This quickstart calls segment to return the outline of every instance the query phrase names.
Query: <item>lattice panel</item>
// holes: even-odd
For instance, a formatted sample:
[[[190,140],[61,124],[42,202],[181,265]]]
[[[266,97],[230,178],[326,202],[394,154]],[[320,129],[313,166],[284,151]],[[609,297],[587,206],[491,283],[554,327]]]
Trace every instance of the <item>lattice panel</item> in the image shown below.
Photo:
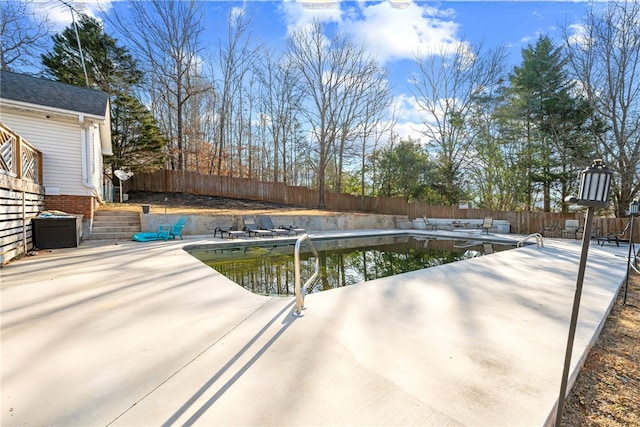
[[[22,170],[22,178],[30,180],[36,182],[38,181],[38,157],[36,152],[25,145],[21,146]]]
[[[17,172],[15,168],[15,151],[17,143],[17,138],[13,135],[7,132],[2,128],[0,128],[0,171],[6,171],[14,174]]]

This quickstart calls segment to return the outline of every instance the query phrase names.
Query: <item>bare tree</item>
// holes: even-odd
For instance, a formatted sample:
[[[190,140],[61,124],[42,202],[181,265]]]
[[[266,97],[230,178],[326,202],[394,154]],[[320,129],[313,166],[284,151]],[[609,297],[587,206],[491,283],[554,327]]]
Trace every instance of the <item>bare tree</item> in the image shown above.
[[[363,118],[363,105],[357,105],[367,99],[365,95],[373,87],[379,87],[374,84],[378,79],[384,81],[382,72],[363,46],[356,46],[350,39],[337,35],[331,39],[326,38],[321,23],[315,21],[308,27],[300,28],[291,34],[288,41],[288,56],[291,63],[300,75],[304,94],[303,105],[303,114],[308,124],[316,156],[314,167],[316,173],[320,207],[324,207],[327,170],[335,156],[342,156],[347,142],[354,142],[354,133]],[[338,161],[337,168],[342,164]]]
[[[474,128],[469,126],[469,119],[478,98],[489,88],[495,85],[504,68],[505,51],[501,47],[485,54],[480,47],[473,47],[460,43],[453,53],[442,51],[435,54],[417,55],[416,59],[417,71],[412,75],[413,91],[416,102],[421,111],[426,136],[435,154],[439,170],[439,189],[449,203],[456,204],[462,192],[460,180],[460,173],[471,149],[475,134]]]
[[[640,165],[640,68],[640,4],[634,1],[608,2],[607,8],[601,12],[591,9],[587,13],[580,31],[576,33],[569,28],[565,28],[565,43],[575,79],[582,83],[587,98],[595,112],[593,120],[596,125],[602,117],[606,121],[607,132],[603,133],[593,132],[598,139],[599,150],[605,158],[607,164],[617,174],[612,194],[617,216],[624,216],[627,207],[640,191],[638,172]]]
[[[39,62],[39,53],[44,47],[49,34],[49,23],[45,15],[37,15],[33,10],[35,3],[31,0],[0,1],[0,69],[7,71],[19,69],[23,67],[32,67]]]
[[[296,125],[300,111],[300,102],[302,94],[298,75],[285,58],[275,59],[273,53],[267,52],[263,57],[258,76],[261,86],[261,97],[260,106],[262,114],[260,120],[265,132],[265,138],[270,140],[272,147],[271,159],[273,163],[272,179],[276,182],[290,183],[292,174],[291,168],[293,160],[291,154],[295,148],[296,136]]]
[[[219,99],[217,115],[217,129],[215,142],[216,162],[216,174],[223,174],[223,160],[233,148],[231,145],[236,135],[236,144],[242,143],[243,134],[251,123],[232,123],[233,119],[242,120],[244,116],[249,116],[248,111],[243,114],[241,109],[244,103],[243,96],[251,95],[244,92],[244,86],[249,78],[257,58],[257,48],[252,48],[250,44],[250,35],[247,31],[249,22],[242,9],[235,8],[230,12],[228,20],[227,40],[219,42],[217,60],[210,63],[219,67],[219,73],[211,72],[220,76],[215,85]],[[234,174],[233,167],[227,172]],[[236,151],[241,150],[241,147],[236,146]],[[242,157],[238,156],[237,161],[241,161]],[[235,166],[240,167],[240,162]]]
[[[132,49],[142,61],[150,78],[148,85],[153,110],[170,141],[169,153],[171,169],[185,169],[189,163],[186,154],[190,151],[189,140],[197,140],[197,136],[187,134],[187,130],[198,132],[197,126],[186,123],[186,105],[192,96],[207,90],[203,85],[199,70],[201,66],[199,56],[202,50],[201,37],[204,30],[203,13],[200,3],[195,0],[176,1],[164,0],[152,0],[148,2],[141,2],[130,0],[126,16],[114,14],[111,23],[130,42]]]
[[[184,119],[183,121],[184,125],[183,132],[185,139],[184,147],[185,159],[185,169],[202,173],[210,173],[209,168],[209,163],[211,140],[209,129],[209,113],[212,103],[215,103],[215,92],[209,80],[202,76],[198,76],[192,80],[192,94],[184,104],[183,109]]]
[[[346,158],[357,158],[362,147],[356,145],[362,135],[370,133],[373,126],[381,120],[382,115],[387,114],[387,109],[392,100],[391,93],[385,72],[379,67],[373,59],[369,58],[358,65],[345,87],[350,90],[344,90],[339,101],[338,117],[339,129],[335,160],[336,160],[335,169],[336,176],[334,186],[334,191],[341,192]]]
[[[365,209],[365,198],[367,159],[370,153],[376,150],[379,143],[386,136],[390,139],[397,120],[397,115],[395,111],[392,111],[389,120],[387,109],[391,100],[389,88],[386,87],[387,90],[380,93],[386,93],[388,96],[378,96],[365,103],[366,107],[363,115],[364,119],[360,127],[358,137],[360,140],[360,182],[361,208]],[[375,84],[381,83],[377,81]]]

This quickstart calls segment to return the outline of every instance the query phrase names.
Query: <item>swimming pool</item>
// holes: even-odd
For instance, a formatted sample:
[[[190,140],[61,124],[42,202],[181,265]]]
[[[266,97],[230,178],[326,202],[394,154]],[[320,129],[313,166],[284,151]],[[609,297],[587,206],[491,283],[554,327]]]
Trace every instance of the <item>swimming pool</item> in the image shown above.
[[[307,294],[347,286],[366,281],[467,259],[491,253],[514,248],[515,244],[496,243],[479,240],[462,240],[433,238],[422,235],[404,235],[318,239],[313,240],[320,262],[320,274],[317,280],[307,288]],[[294,295],[294,241],[264,240],[238,243],[232,246],[193,246],[186,248],[187,252],[251,292],[266,295]],[[311,251],[303,244],[300,255],[302,281],[313,274],[315,259]]]

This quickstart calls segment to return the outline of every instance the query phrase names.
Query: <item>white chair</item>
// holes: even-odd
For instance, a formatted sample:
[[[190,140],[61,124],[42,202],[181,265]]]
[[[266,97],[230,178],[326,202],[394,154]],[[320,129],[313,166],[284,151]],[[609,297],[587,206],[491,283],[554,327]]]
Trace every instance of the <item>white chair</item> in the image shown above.
[[[565,225],[563,229],[561,231],[563,239],[564,238],[568,236],[572,236],[575,240],[577,237],[578,233],[580,230],[579,220],[572,220],[569,219],[565,220]]]
[[[489,230],[493,227],[493,218],[491,217],[485,217],[482,224],[481,228],[484,230],[486,230],[486,234],[489,234]]]

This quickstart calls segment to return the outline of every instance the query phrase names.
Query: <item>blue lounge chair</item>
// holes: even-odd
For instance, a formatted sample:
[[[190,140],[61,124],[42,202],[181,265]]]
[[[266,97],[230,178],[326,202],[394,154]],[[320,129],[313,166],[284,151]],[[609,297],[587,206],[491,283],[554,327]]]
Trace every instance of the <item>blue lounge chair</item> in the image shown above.
[[[144,242],[154,241],[161,240],[166,240],[163,236],[162,238],[158,232],[141,232],[133,235],[132,238],[133,241]]]
[[[164,238],[164,240],[170,239],[174,239],[178,237],[183,240],[182,234],[182,230],[187,222],[187,217],[180,217],[177,222],[173,225],[160,225],[158,233]]]
[[[182,241],[183,239],[182,234],[182,230],[187,221],[187,217],[180,217],[177,222],[173,225],[160,225],[157,232],[145,232],[137,233],[132,236],[132,240],[142,242],[173,239],[179,236]]]

